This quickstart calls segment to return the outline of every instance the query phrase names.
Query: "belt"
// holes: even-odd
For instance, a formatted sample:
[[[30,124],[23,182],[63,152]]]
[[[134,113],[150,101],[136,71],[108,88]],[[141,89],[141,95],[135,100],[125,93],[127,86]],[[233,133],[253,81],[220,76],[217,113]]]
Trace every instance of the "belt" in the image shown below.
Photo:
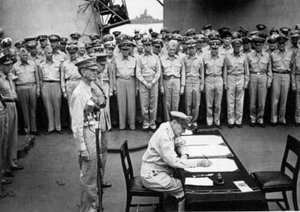
[[[229,73],[228,76],[238,76],[245,75],[243,73]]]
[[[300,75],[300,73],[295,73],[295,75]]]
[[[191,78],[200,79],[200,76],[186,76],[186,78]]]
[[[172,75],[168,76],[169,75],[163,75],[163,79],[165,80],[178,79],[180,78],[178,77],[176,77]]]
[[[71,81],[76,82],[74,81],[79,81],[81,79],[67,79],[65,80],[66,82]]]
[[[16,84],[17,88],[19,86],[23,86],[36,85],[36,82],[30,82],[32,83],[28,83]]]
[[[50,83],[56,83],[61,81],[49,80],[43,80],[43,82]]]
[[[273,73],[280,74],[289,74],[290,72],[286,70],[286,71],[279,72],[277,71],[273,71]]]
[[[258,72],[249,72],[252,74],[262,75],[266,74],[266,71],[262,71]]]
[[[133,76],[118,76],[116,77],[122,79],[127,80],[129,80],[135,77]]]
[[[12,99],[4,99],[0,101],[7,103],[10,102],[16,102],[16,100]]]
[[[213,74],[209,74],[211,75],[206,75],[206,77],[223,77],[221,75]]]

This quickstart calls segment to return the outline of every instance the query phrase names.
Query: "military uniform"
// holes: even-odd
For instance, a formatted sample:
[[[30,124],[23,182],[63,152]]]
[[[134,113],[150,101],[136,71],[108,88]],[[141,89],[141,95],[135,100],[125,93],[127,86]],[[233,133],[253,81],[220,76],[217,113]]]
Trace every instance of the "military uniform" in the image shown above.
[[[61,67],[61,62],[55,60],[51,61],[45,61],[39,65],[40,72],[41,88],[42,96],[45,106],[47,112],[48,120],[48,132],[52,132],[55,129],[60,132],[61,130],[61,124],[60,115],[62,91],[61,84],[61,75],[60,71]]]
[[[246,55],[240,52],[239,54],[232,53],[227,55],[225,61],[226,66],[226,70],[224,73],[224,83],[227,90],[227,112],[228,124],[229,126],[235,124],[238,126],[242,125],[243,112],[244,102],[244,97],[245,89],[247,88],[249,80],[249,71],[247,57]]]
[[[290,82],[291,65],[293,53],[291,51],[287,50],[286,49],[283,53],[279,50],[275,50],[270,56],[271,57],[273,77],[272,92],[272,97],[271,118],[271,123],[273,124],[277,124],[275,123],[279,122],[283,124],[286,124],[285,114],[286,110],[286,105]],[[278,107],[278,102],[279,104],[279,114],[277,113]]]
[[[183,62],[178,55],[174,55],[174,57],[171,57],[167,54],[162,57],[161,60],[162,67],[161,88],[164,92],[163,100],[164,108],[164,117],[165,121],[171,120],[169,115],[170,111],[178,111],[180,98],[180,92],[185,85],[185,67],[183,64]]]
[[[300,54],[298,51],[294,59],[292,69],[291,76],[292,84],[292,88],[295,92],[296,90],[296,100],[295,113],[294,117],[296,125],[300,125]]]
[[[161,67],[159,59],[156,55],[150,52],[145,52],[143,56],[142,56],[137,60],[137,64],[136,75],[139,82],[139,92],[140,96],[141,110],[143,118],[143,129],[147,129],[147,128],[151,127],[151,129],[156,129],[156,122],[155,124],[157,112],[158,92],[158,81],[161,74]],[[151,45],[151,39],[144,39],[147,41],[143,41],[143,44]]]
[[[24,120],[24,124],[25,132],[29,133],[30,131],[37,132],[36,117],[37,95],[40,95],[40,88],[39,83],[38,68],[34,61],[29,60],[27,61],[19,61],[13,65],[11,72],[19,78],[15,82],[19,101],[22,109]],[[22,55],[22,50],[21,53]]]

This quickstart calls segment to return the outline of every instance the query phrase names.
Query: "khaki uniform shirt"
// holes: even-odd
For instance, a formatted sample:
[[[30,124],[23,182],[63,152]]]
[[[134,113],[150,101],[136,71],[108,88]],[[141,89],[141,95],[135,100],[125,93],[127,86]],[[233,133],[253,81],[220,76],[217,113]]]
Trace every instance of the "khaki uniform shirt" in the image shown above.
[[[225,66],[225,56],[220,54],[216,56],[213,57],[210,53],[203,58],[204,69],[205,71],[205,77],[212,76],[223,76],[223,70]]]
[[[293,53],[292,51],[286,50],[284,52],[278,51],[280,50],[276,50],[270,54],[272,67],[272,71],[276,73],[277,72],[281,73],[282,72],[286,72],[284,71],[290,72],[291,70],[291,63],[292,61]]]
[[[155,84],[158,80],[161,74],[161,66],[160,61],[157,55],[151,53],[149,54],[145,54],[138,59],[137,62],[136,77],[137,75],[138,80],[144,84],[146,84],[152,82],[152,84]]]
[[[26,61],[28,62],[23,62],[19,61],[14,64],[11,71],[14,75],[18,77],[16,81],[16,85],[25,85],[31,83],[36,83],[36,74],[38,71],[38,69],[36,63],[30,60]]]
[[[40,67],[41,80],[44,81],[55,81],[59,82],[60,80],[60,74],[61,62],[54,60],[52,62],[44,61],[45,62],[41,63],[39,69]]]
[[[260,53],[255,52],[257,51],[253,51],[247,56],[248,60],[249,68],[250,73],[256,73],[254,74],[261,73],[263,74],[266,73],[268,77],[268,82],[271,82],[272,80],[272,75],[271,62],[269,54],[267,52],[263,51]]]
[[[180,78],[181,82],[181,86],[185,86],[185,67],[183,63],[183,62],[178,55],[176,55],[173,57],[172,58],[167,55],[166,55],[161,58],[162,70],[162,75],[170,77],[171,76],[178,78]]]

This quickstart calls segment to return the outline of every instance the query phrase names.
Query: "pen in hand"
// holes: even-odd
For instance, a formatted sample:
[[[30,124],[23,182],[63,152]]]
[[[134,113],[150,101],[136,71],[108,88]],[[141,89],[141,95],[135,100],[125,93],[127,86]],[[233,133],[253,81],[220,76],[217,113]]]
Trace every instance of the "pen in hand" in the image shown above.
[[[208,164],[207,166],[211,166],[213,163],[209,160],[207,156],[202,153],[202,154],[206,160],[207,160]]]

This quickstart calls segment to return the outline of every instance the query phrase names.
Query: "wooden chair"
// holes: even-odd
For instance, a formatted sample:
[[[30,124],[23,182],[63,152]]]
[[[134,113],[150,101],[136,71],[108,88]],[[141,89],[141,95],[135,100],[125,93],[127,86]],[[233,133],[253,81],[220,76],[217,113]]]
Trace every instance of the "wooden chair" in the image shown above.
[[[300,141],[293,137],[288,134],[286,147],[283,158],[280,171],[267,171],[255,172],[251,174],[254,179],[264,194],[272,192],[282,192],[282,198],[265,199],[270,202],[276,202],[279,207],[283,210],[288,210],[290,209],[286,193],[288,191],[292,191],[292,196],[294,208],[296,210],[298,210],[297,197],[297,182],[300,165]],[[294,167],[288,160],[288,157],[291,152],[294,152],[297,157],[296,162]],[[285,209],[283,206],[280,202],[285,202]],[[291,177],[287,174],[287,169],[289,170]]]
[[[164,198],[163,193],[159,192],[152,191],[144,187],[143,186],[141,182],[141,177],[139,176],[134,176],[132,165],[129,153],[127,141],[125,141],[121,146],[120,151],[121,161],[126,183],[127,195],[126,212],[129,212],[131,206],[132,207],[137,207],[137,211],[140,206],[142,207],[147,206],[151,206],[153,207],[158,205],[162,207]],[[131,204],[132,198],[134,196],[142,196],[155,197],[159,197],[159,204]]]

